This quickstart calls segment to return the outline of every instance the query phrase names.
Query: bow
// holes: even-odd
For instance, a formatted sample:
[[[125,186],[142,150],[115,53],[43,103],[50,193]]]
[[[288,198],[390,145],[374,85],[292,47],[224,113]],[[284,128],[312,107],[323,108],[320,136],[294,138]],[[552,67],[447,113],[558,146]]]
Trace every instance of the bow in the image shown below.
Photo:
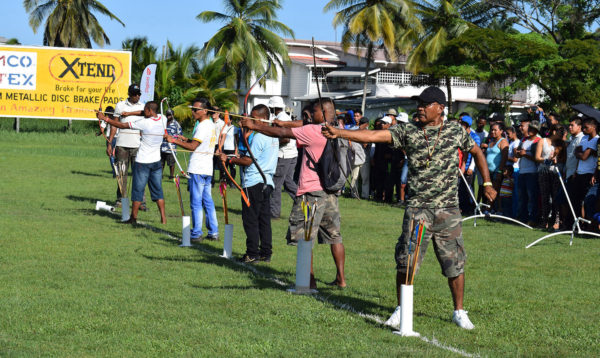
[[[250,207],[250,203],[248,198],[246,194],[239,184],[235,180],[232,176],[224,160],[221,160],[222,166],[231,182],[238,188],[241,194],[242,198],[248,207]],[[219,136],[219,142],[217,152],[222,154],[222,149],[224,142],[224,138],[221,137],[225,128],[231,124],[228,111],[226,111],[224,117],[224,121],[225,123],[221,129]],[[224,196],[224,208],[225,216],[227,219],[226,197],[226,193],[225,195],[221,194]]]
[[[172,153],[176,163],[182,175],[186,177],[187,179],[191,179],[190,178],[183,169],[180,164],[177,158],[176,153],[172,145],[172,144],[167,141],[168,146]],[[167,101],[167,106],[168,104],[168,98],[166,97],[161,100],[160,104],[160,108],[162,119],[163,121],[166,117],[164,116],[163,109],[163,102]],[[165,134],[168,134],[166,127],[166,122],[167,121],[163,122],[165,127]]]
[[[262,169],[258,163],[254,155],[251,150],[246,134],[244,129],[241,129],[242,138],[247,149],[249,155],[260,174],[262,178],[263,182],[263,190],[265,190],[267,186],[267,180],[265,175]],[[247,110],[247,103],[249,95],[253,88],[267,75],[270,70],[272,63],[269,58],[267,68],[265,72],[256,80],[248,90],[245,96],[244,103],[244,115],[248,115]]]
[[[324,108],[323,107],[321,93],[319,85],[318,76],[317,72],[316,71],[317,67],[316,62],[315,48],[314,37],[312,37],[312,45],[313,65],[313,70],[315,73],[316,85],[318,93],[319,103],[323,117],[323,119],[326,123],[327,120],[325,116]]]

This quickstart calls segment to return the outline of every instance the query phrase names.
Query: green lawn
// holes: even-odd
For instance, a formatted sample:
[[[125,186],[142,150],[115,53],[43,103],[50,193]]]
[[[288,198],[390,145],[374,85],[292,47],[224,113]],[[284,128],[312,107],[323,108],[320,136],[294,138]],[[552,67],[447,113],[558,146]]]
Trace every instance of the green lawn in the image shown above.
[[[414,329],[427,338],[401,338],[377,322],[386,319],[395,307],[393,250],[400,228],[403,210],[371,202],[341,199],[342,231],[346,248],[346,271],[349,288],[340,291],[324,285],[336,275],[328,247],[318,246],[314,252],[319,294],[315,296],[296,296],[285,291],[294,284],[295,248],[287,246],[284,239],[291,200],[284,195],[283,220],[273,221],[274,253],[272,263],[246,266],[221,258],[222,242],[208,242],[192,248],[179,248],[176,239],[182,232],[174,183],[164,180],[168,217],[167,226],[161,226],[155,205],[138,217],[148,225],[136,228],[118,223],[121,215],[94,211],[96,200],[112,203],[116,187],[104,151],[103,137],[93,136],[93,127],[85,126],[73,133],[28,131],[18,134],[9,131],[5,120],[0,131],[0,346],[0,356],[173,356],[453,356],[459,353],[484,356],[600,356],[600,240],[577,238],[570,248],[567,236],[549,239],[528,250],[523,247],[544,234],[510,225],[479,220],[477,228],[467,224],[464,233],[468,253],[465,307],[477,329],[462,331],[450,322],[452,304],[446,282],[430,249],[421,272],[415,279]],[[239,257],[245,250],[239,193],[229,190],[230,221],[234,224],[234,254]],[[217,187],[213,192],[221,224],[223,217]],[[189,198],[184,190],[185,206],[189,213]]]

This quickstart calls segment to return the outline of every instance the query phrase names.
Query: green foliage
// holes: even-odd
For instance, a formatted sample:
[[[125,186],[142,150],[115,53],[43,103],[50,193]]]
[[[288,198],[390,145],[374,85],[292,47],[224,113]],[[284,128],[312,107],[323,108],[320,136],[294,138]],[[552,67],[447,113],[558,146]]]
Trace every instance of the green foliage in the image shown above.
[[[324,284],[335,277],[335,269],[328,245],[314,245],[314,267],[320,296],[291,295],[285,289],[294,285],[296,249],[284,244],[291,199],[283,194],[282,220],[273,220],[273,262],[247,267],[219,257],[223,242],[205,242],[190,249],[177,247],[181,229],[179,206],[173,181],[163,180],[168,224],[160,225],[156,206],[152,203],[138,217],[149,226],[135,228],[119,223],[120,214],[93,210],[97,200],[113,203],[116,185],[111,175],[103,137],[56,133],[13,133],[0,130],[0,198],[0,261],[2,265],[0,272],[0,357],[48,356],[71,357],[176,356],[213,357],[452,357],[460,355],[439,347],[448,345],[473,356],[490,357],[600,356],[597,300],[599,293],[598,239],[576,237],[573,246],[568,246],[569,235],[554,236],[527,250],[524,246],[546,233],[479,219],[476,228],[467,220],[462,229],[468,257],[466,267],[465,306],[476,330],[464,331],[451,324],[452,299],[430,244],[414,284],[414,329],[438,346],[417,339],[402,338],[372,319],[386,320],[395,307],[393,247],[401,229],[402,209],[363,200],[340,198],[342,232],[346,250],[347,289],[341,291]],[[241,202],[238,191],[228,190],[229,220],[234,225],[233,252],[237,258],[245,252],[245,237],[241,220]],[[221,238],[223,234],[222,202],[216,186],[212,193],[218,213]],[[189,195],[183,190],[184,209],[189,212]],[[365,313],[367,317],[351,312],[349,308]],[[182,165],[184,152],[178,153]]]
[[[596,40],[589,39],[581,40],[567,40],[561,44],[554,42],[552,38],[535,33],[521,34],[509,34],[487,29],[473,28],[449,43],[445,54],[436,64],[443,68],[458,68],[462,77],[493,83],[502,83],[502,92],[508,94],[528,87],[533,84],[538,86],[545,92],[549,106],[564,114],[568,113],[570,105],[581,103],[596,105],[600,104],[600,45]]]
[[[46,18],[43,40],[44,46],[87,48],[92,48],[92,41],[101,47],[111,42],[93,13],[98,13],[118,22],[125,27],[123,22],[106,8],[100,1],[94,0],[23,0],[24,9],[30,13],[29,24],[35,33]]]
[[[212,58],[224,60],[222,71],[226,74],[226,87],[240,89],[242,83],[248,86],[252,76],[258,76],[265,72],[268,61],[275,63],[281,68],[290,62],[286,45],[284,40],[278,36],[278,32],[285,36],[294,36],[293,31],[284,24],[276,20],[276,11],[282,8],[281,1],[275,0],[223,0],[226,12],[204,11],[197,15],[197,19],[205,23],[215,21],[226,23],[205,44],[201,51],[204,59]],[[270,78],[277,78],[277,66],[272,66],[269,74]]]

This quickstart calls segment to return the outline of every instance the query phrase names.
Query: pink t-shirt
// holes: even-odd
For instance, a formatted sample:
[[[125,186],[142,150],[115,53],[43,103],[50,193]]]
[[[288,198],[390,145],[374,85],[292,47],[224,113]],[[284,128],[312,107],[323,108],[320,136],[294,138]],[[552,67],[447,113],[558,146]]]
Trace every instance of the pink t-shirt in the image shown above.
[[[302,161],[299,178],[299,185],[296,195],[299,196],[309,192],[322,191],[324,190],[322,186],[318,175],[314,168],[309,168],[307,164],[306,154],[310,155],[313,160],[318,161],[322,154],[326,143],[326,139],[321,133],[322,125],[312,124],[311,124],[296,128],[292,128],[292,131],[297,141],[297,145],[304,148],[305,154]]]

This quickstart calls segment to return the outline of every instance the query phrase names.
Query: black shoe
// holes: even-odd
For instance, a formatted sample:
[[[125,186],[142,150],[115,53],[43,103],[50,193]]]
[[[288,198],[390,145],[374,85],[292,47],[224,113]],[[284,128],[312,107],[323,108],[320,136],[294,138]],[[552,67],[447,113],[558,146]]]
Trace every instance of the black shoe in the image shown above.
[[[259,259],[259,261],[267,263],[270,263],[271,261],[271,256],[260,256]]]
[[[218,241],[219,239],[218,235],[214,235],[208,234],[205,238],[206,240],[213,241]]]
[[[145,204],[141,204],[143,205],[140,205],[139,210],[143,211],[147,211],[148,210]]]
[[[246,263],[255,263],[259,260],[257,258],[251,257],[246,254],[241,258],[240,257],[239,262]]]
[[[204,239],[204,238],[200,236],[201,237],[191,238],[191,242],[194,243],[201,243]]]

